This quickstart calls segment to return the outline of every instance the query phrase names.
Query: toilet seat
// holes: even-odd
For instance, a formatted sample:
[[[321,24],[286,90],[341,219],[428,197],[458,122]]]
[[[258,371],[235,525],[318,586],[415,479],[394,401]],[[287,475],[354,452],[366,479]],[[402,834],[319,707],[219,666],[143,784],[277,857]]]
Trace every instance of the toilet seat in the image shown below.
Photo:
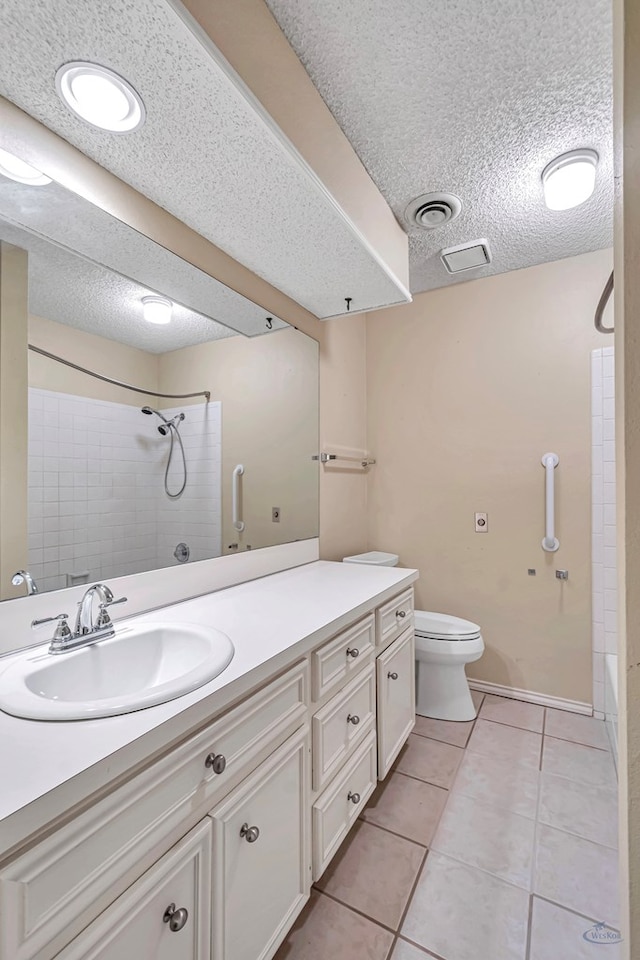
[[[480,626],[470,621],[444,614],[427,611],[416,610],[414,614],[415,632],[417,638],[421,637],[427,639],[464,642],[478,639],[482,635]]]

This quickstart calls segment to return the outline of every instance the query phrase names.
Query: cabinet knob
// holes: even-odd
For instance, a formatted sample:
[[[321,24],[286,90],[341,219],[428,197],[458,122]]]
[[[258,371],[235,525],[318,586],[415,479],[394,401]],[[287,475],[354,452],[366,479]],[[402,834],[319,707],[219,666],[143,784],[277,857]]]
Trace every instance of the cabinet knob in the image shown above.
[[[388,672],[387,677],[392,680],[397,680],[398,678],[398,673],[396,672]]]
[[[258,826],[253,826],[249,827],[248,823],[245,822],[242,826],[240,830],[240,837],[244,838],[249,843],[253,843],[259,838],[260,832]]]
[[[222,774],[226,767],[226,759],[224,755],[220,754],[216,754],[212,752],[208,754],[205,760],[205,766],[212,769],[215,774]]]
[[[347,656],[349,656],[355,659],[359,656],[359,649],[357,648],[348,648],[346,651]]]
[[[163,922],[169,924],[169,929],[173,932],[178,932],[183,929],[188,919],[188,911],[184,907],[176,909],[175,903],[171,903],[166,909],[163,916]]]
[[[359,724],[360,720],[359,716],[349,714],[347,717],[347,723],[352,723],[355,727],[355,725]]]
[[[356,792],[352,792],[350,791],[347,798],[348,800],[357,805],[360,801],[360,794]]]
[[[407,616],[406,611],[402,610],[398,610],[397,612],[396,610],[396,617],[400,619],[403,619]]]

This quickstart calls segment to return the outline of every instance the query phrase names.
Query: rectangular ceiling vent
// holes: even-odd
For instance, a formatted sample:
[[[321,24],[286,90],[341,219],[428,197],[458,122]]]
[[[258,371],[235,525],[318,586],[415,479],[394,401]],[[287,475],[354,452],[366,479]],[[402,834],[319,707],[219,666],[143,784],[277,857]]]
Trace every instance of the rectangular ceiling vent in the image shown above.
[[[491,255],[488,242],[485,238],[441,250],[441,259],[448,272],[452,274],[488,265],[491,261]]]

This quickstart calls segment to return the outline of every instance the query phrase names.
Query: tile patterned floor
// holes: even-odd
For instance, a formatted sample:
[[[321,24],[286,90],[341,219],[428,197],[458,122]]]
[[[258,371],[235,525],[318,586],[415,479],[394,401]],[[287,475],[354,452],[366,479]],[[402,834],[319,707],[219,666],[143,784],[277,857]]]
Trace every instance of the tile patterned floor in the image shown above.
[[[349,837],[313,891],[312,897],[275,960],[506,960],[594,960],[598,947],[583,937],[599,921],[614,929],[619,923],[617,896],[617,789],[615,770],[604,723],[595,719],[512,700],[473,693],[480,713],[476,721],[457,724],[418,717],[415,729],[385,783],[380,784]],[[607,960],[619,960],[619,946],[606,943]]]

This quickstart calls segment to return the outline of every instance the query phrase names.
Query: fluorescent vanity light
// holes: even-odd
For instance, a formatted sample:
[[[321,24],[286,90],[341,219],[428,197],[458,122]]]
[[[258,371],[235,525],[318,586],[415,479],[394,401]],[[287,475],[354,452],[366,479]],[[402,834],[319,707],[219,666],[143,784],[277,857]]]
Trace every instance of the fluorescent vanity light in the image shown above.
[[[546,206],[552,210],[564,210],[572,208],[586,201],[592,194],[594,189],[598,154],[591,149],[582,149],[569,152],[558,157],[545,167],[542,176],[543,189]]]
[[[51,183],[51,179],[35,168],[9,152],[0,148],[0,174],[17,182],[29,185],[45,185]]]
[[[143,101],[135,90],[127,81],[111,70],[100,65],[87,62],[70,62],[60,67],[56,74],[55,81],[58,94],[68,107],[84,121],[97,128],[118,133],[132,132],[143,125],[146,115]]]
[[[168,299],[160,296],[146,296],[142,298],[144,320],[148,322],[156,324],[168,324],[171,320],[173,303]]]

